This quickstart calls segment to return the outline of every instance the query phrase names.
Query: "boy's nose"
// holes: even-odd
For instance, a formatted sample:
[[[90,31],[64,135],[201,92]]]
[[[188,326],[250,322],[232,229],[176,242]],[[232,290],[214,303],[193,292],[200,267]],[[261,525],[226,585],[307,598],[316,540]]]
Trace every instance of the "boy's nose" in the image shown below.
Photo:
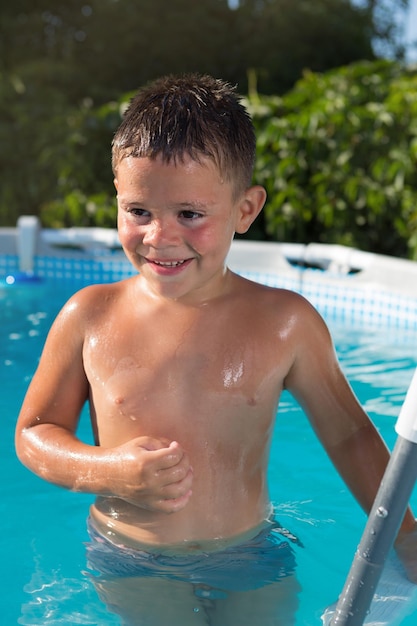
[[[174,226],[170,220],[154,220],[147,226],[145,234],[143,238],[143,242],[145,245],[149,245],[153,247],[159,247],[173,243],[176,241],[177,237]]]

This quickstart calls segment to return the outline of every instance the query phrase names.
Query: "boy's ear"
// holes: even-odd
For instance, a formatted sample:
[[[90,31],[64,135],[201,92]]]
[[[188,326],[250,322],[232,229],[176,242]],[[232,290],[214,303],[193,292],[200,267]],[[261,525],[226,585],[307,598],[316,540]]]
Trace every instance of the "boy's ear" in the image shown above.
[[[259,214],[265,203],[267,194],[265,190],[262,186],[256,185],[247,189],[239,202],[237,222],[235,230],[236,233],[241,234],[246,232]]]
[[[116,177],[115,176],[113,183],[114,181],[114,185],[117,192],[118,189],[118,181]]]

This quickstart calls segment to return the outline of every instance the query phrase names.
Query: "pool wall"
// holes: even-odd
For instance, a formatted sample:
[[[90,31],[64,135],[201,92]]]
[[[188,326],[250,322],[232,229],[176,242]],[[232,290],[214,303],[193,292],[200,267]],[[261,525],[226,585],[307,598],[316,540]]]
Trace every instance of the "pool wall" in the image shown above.
[[[231,269],[249,278],[271,286],[291,289],[303,295],[324,315],[335,312],[343,320],[375,325],[389,325],[404,329],[417,330],[417,262],[364,252],[343,246],[316,244],[288,244],[234,240],[227,262]],[[0,228],[0,287],[5,289],[14,288],[6,283],[6,278],[17,274],[23,270],[49,282],[59,281],[75,288],[97,282],[112,282],[134,275],[135,271],[127,260],[121,248],[116,230],[95,228],[41,229],[35,217],[29,222],[16,228]]]

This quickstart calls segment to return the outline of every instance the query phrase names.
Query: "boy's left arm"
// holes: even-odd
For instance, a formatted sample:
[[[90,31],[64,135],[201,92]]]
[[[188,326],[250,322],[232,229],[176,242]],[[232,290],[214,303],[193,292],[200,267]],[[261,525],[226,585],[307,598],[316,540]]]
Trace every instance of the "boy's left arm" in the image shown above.
[[[369,424],[361,428],[355,433],[335,446],[326,447],[326,451],[344,480],[353,494],[364,509],[368,515],[372,507],[389,459],[389,453],[370,419]],[[395,549],[406,570],[409,579],[417,584],[417,524],[410,507],[405,514],[394,544]]]
[[[358,401],[340,368],[328,329],[319,315],[310,311],[300,321],[293,362],[284,384],[302,406],[325,450],[348,487],[367,514],[370,512],[387,465],[390,455],[389,451],[378,432]],[[409,508],[405,515],[395,543],[395,547],[399,557],[403,563],[411,580],[417,583],[417,523]]]

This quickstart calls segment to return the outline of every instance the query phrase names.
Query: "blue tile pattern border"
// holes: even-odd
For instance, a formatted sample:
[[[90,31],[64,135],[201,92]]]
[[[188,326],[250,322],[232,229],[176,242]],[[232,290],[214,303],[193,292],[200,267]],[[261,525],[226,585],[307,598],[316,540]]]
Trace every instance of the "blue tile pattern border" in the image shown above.
[[[353,285],[352,280],[328,281],[323,273],[322,281],[316,274],[313,281],[308,279],[308,272],[304,273],[303,278],[262,272],[241,272],[247,278],[270,286],[283,288],[298,292],[308,299],[320,312],[325,317],[330,316],[344,322],[358,323],[362,325],[382,326],[417,331],[417,299],[363,285]],[[123,258],[90,259],[47,257],[37,256],[35,260],[34,274],[51,282],[56,281],[77,289],[92,283],[114,282],[134,275],[135,271],[127,260]],[[0,278],[18,272],[18,257],[11,255],[0,255]]]
[[[74,284],[75,288],[80,288],[89,284],[96,283],[114,282],[126,278],[135,274],[135,271],[127,260],[119,260],[107,259],[103,260],[97,259],[63,258],[55,257],[44,257],[36,256],[34,266],[34,274],[49,281],[53,281],[64,282],[70,285]],[[5,276],[18,272],[18,257],[10,255],[0,256],[0,275]]]
[[[309,282],[307,277],[303,280],[254,272],[244,272],[245,277],[270,286],[285,288],[300,293],[316,307],[324,317],[332,316],[341,321],[376,326],[388,326],[400,329],[417,330],[417,299],[388,291],[363,285],[352,285],[351,279],[342,278],[336,285],[334,280],[330,283],[324,276],[322,282],[315,275],[315,280]]]

